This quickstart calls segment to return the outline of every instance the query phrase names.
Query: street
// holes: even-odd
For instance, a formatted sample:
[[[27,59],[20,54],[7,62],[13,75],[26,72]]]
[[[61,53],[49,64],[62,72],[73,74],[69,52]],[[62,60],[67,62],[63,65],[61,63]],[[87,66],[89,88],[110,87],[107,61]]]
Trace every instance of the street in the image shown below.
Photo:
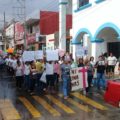
[[[94,91],[86,96],[82,95],[82,92],[75,92],[71,93],[69,98],[68,100],[64,100],[60,91],[58,93],[54,95],[48,94],[36,94],[32,96],[23,90],[17,90],[15,84],[15,80],[5,72],[0,71],[0,91],[1,89],[0,96],[0,110],[1,116],[0,120],[69,120],[72,116],[72,120],[119,120],[120,118],[120,114],[119,116],[120,111],[119,108],[116,108],[104,102],[103,96],[103,92],[98,93]]]

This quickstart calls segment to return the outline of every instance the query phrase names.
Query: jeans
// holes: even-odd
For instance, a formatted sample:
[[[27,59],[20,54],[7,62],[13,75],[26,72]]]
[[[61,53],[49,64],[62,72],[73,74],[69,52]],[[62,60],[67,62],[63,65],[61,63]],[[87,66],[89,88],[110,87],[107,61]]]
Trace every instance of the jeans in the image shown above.
[[[70,91],[70,76],[62,76],[63,84],[63,93],[64,97],[67,97]]]
[[[97,73],[97,88],[100,89],[100,87],[105,88],[106,84],[105,78],[105,74],[103,73]],[[102,86],[101,84],[102,82]]]

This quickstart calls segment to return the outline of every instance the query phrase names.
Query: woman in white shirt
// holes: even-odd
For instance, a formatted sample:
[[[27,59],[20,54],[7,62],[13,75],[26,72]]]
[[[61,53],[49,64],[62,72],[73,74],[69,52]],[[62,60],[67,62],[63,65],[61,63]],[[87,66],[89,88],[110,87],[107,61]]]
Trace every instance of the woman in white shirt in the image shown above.
[[[54,93],[55,92],[54,89],[54,81],[55,83],[54,76],[54,63],[53,65],[52,61],[50,61],[46,63],[46,73],[47,87],[48,92],[50,89],[50,92]]]
[[[22,73],[23,69],[23,66],[22,66],[20,61],[17,61],[17,65],[15,70],[16,80],[16,85],[20,90],[22,88],[23,78],[23,71]]]

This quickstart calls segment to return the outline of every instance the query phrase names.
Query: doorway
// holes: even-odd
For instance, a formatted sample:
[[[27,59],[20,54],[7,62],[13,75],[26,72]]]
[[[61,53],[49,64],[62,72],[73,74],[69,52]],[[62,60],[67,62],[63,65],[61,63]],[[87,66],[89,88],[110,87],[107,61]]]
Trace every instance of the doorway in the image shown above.
[[[120,42],[110,42],[107,44],[108,48],[108,53],[114,53],[112,54],[118,58],[120,57]]]

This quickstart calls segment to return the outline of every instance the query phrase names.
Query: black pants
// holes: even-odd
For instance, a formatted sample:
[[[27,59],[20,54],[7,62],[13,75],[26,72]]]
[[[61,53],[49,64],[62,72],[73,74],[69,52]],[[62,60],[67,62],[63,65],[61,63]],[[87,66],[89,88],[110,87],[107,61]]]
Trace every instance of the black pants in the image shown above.
[[[32,74],[30,81],[30,88],[31,92],[33,92],[35,88],[35,84],[37,79],[37,74],[33,75]]]
[[[57,85],[59,81],[59,75],[60,74],[54,73],[54,78],[56,86]]]
[[[88,76],[88,87],[86,88],[86,92],[89,92],[91,85],[93,77],[94,76]]]
[[[19,88],[23,87],[22,86],[23,80],[23,76],[16,76],[16,86]]]
[[[54,76],[55,75],[46,75],[47,84],[47,88],[49,86],[54,86],[54,81],[55,83]]]

